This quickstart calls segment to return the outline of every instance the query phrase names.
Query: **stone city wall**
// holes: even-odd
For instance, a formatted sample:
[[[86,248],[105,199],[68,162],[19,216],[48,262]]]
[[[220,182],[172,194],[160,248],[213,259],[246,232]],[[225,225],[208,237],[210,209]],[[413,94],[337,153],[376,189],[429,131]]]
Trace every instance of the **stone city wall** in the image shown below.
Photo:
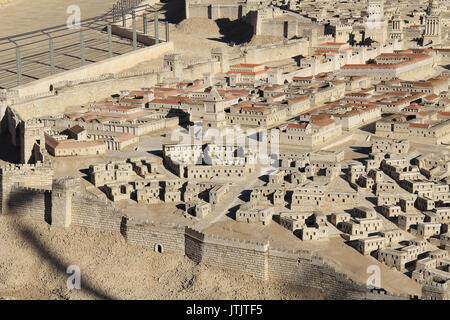
[[[115,208],[112,204],[105,200],[78,193],[74,193],[70,199],[70,224],[113,232],[120,232],[131,244],[145,247],[160,252],[172,252],[185,255],[197,263],[202,263],[216,267],[247,274],[257,279],[266,280],[276,280],[304,286],[313,287],[321,290],[327,299],[379,299],[379,293],[369,292],[364,284],[354,282],[348,276],[337,270],[320,257],[309,251],[286,251],[269,248],[269,242],[261,243],[220,237],[206,234],[187,227],[149,223],[141,224],[127,218],[120,209]],[[45,219],[51,210],[51,191],[42,189],[32,189],[21,187],[14,187],[11,192],[14,196],[14,212],[20,215],[26,215],[38,219]],[[382,298],[387,299],[405,299],[409,298],[386,294]]]
[[[225,3],[225,0],[221,3],[195,3],[195,1],[185,1],[185,14],[186,18],[205,18],[215,20],[223,18],[227,18],[231,20],[235,20],[241,18],[246,11],[247,11],[245,4],[233,3]]]
[[[112,95],[124,90],[133,90],[137,88],[147,87],[156,84],[159,80],[159,73],[149,73],[147,74],[138,74],[134,77],[116,77],[112,79],[106,79],[66,86],[58,89],[58,94],[43,99],[35,100],[13,105],[12,107],[22,118],[27,119],[65,112],[68,107],[81,105],[89,102],[102,100],[108,98]]]
[[[204,234],[186,227],[185,240],[186,238],[185,249],[186,256],[198,263],[202,262],[208,265],[211,265],[226,269],[245,273],[261,280],[268,280],[267,267],[267,261],[266,256],[268,248],[268,243],[253,243],[249,241],[242,241],[222,238]]]
[[[141,246],[158,252],[158,245],[160,248],[161,252],[173,252],[184,255],[185,253],[185,245],[184,228],[179,226],[167,225],[158,225],[147,223],[143,224],[135,222],[129,219],[126,219],[122,226],[121,232],[128,242],[134,245]]]
[[[360,284],[355,282],[329,265],[322,259],[307,251],[296,252],[292,251],[273,250],[271,249],[268,254],[268,270],[271,280],[285,281],[293,284],[317,288],[323,291],[325,299],[364,299],[368,290],[364,284]]]
[[[15,196],[11,196],[12,191],[18,187],[31,188],[50,190],[52,185],[53,169],[42,164],[36,165],[19,165],[11,164],[11,165],[0,167],[0,213],[6,213],[11,208],[7,203],[13,199],[18,199],[17,192],[16,190]],[[25,210],[26,203],[21,203],[21,208]],[[34,208],[30,203],[30,209]],[[12,205],[15,203],[9,203]]]
[[[282,60],[301,55],[306,55],[308,51],[308,42],[302,39],[295,40],[286,40],[279,43],[267,44],[268,45],[248,46],[243,49],[245,53],[244,58],[244,63],[254,63],[261,64],[266,63],[271,61],[275,61]],[[234,64],[234,61],[230,61],[230,64]]]
[[[116,208],[110,203],[105,200],[99,199],[92,196],[83,195],[79,194],[75,194],[72,198],[71,209],[71,223],[74,225],[93,228],[103,230],[105,231],[120,232],[122,220],[124,216],[123,212],[121,210]]]
[[[51,190],[34,188],[24,187],[17,185],[11,189],[6,205],[6,213],[21,216],[29,216],[29,217],[41,220],[48,220],[51,214]]]

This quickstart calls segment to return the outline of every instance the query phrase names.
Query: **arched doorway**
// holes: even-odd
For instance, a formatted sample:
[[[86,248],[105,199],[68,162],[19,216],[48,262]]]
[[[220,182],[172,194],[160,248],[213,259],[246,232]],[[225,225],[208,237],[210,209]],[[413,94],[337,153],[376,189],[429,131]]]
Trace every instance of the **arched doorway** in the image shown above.
[[[154,251],[159,253],[163,253],[163,246],[161,244],[157,243],[156,245],[155,243]]]

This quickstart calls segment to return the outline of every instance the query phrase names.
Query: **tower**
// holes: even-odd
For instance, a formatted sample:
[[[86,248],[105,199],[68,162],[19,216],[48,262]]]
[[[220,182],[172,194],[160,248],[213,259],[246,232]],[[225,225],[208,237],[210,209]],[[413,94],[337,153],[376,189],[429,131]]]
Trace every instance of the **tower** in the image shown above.
[[[36,159],[35,155],[41,151],[43,152],[45,148],[44,123],[40,120],[34,119],[26,120],[20,123],[20,137],[21,141],[20,145],[21,151],[21,163],[34,163],[42,159]]]
[[[213,86],[208,96],[205,100],[205,113],[203,117],[203,128],[223,128],[227,126],[227,121],[225,118],[224,103],[223,99],[220,95],[215,87]]]
[[[348,42],[350,37],[350,35],[352,32],[352,27],[351,25],[337,24],[335,28],[335,42]]]
[[[220,72],[224,73],[229,71],[229,58],[227,48],[223,48],[219,47],[220,48],[213,48],[211,51],[211,56],[213,60],[220,62]]]
[[[390,39],[403,39],[403,22],[400,11],[397,9],[394,14],[391,25],[391,28]]]
[[[267,73],[268,75],[268,83],[271,84],[279,84],[277,85],[283,84],[282,76],[282,72],[281,68],[270,68]]]
[[[203,76],[203,81],[205,85],[212,86],[213,84],[213,73],[209,72],[208,73],[204,73]]]
[[[381,20],[384,16],[384,0],[369,0],[368,3],[367,14],[368,12],[368,21],[377,21]]]
[[[368,16],[366,21],[365,32],[365,38],[370,38],[375,41],[377,41],[383,45],[387,39],[388,33],[388,26],[387,22],[384,17],[384,0],[369,0],[367,10]]]
[[[164,66],[169,68],[169,69],[173,74],[174,77],[178,78],[182,77],[183,73],[183,65],[181,59],[181,55],[179,54],[168,54],[164,55]]]
[[[430,43],[434,45],[441,43],[441,31],[442,25],[441,27],[440,11],[439,6],[435,0],[431,0],[428,11],[428,15],[425,18],[425,31],[423,39],[423,45],[426,45]]]
[[[65,177],[53,179],[52,190],[52,199],[51,220],[51,224],[58,227],[69,227],[71,223],[72,217],[72,198],[74,193],[80,191],[80,178]]]

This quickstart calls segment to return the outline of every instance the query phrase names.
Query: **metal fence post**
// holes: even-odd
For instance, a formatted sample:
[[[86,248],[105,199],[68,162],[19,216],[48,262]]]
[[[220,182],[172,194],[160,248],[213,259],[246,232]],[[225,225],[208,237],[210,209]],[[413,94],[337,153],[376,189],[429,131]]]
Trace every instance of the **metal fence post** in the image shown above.
[[[146,34],[147,34],[147,16],[144,12],[143,17],[143,33]]]
[[[132,14],[132,21],[133,39],[133,50],[136,50],[137,48],[137,38],[136,21],[136,15],[133,9]]]
[[[158,11],[155,12],[154,20],[155,36],[155,44],[158,44],[159,42],[159,32],[158,28],[159,24],[158,17]]]
[[[165,21],[165,25],[166,37],[166,42],[169,42],[169,25],[168,21]]]
[[[83,31],[84,30],[80,29],[80,52],[81,62],[81,66],[84,66],[85,64],[85,49],[84,38]]]
[[[111,24],[108,24],[107,28],[108,36],[108,58],[111,58],[112,56],[112,35]]]
[[[20,49],[18,45],[16,43],[16,59],[17,73],[18,77],[17,80],[19,87],[22,83],[22,65]]]
[[[50,36],[49,41],[50,59],[51,75],[55,74],[55,69],[54,52],[54,43],[52,38]]]

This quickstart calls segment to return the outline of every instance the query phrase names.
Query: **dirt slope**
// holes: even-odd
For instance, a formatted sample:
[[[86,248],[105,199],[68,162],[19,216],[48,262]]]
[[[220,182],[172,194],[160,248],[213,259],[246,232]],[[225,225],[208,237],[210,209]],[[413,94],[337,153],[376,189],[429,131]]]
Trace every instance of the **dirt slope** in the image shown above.
[[[83,228],[73,227],[69,229],[62,229],[51,227],[45,223],[29,219],[18,220],[14,217],[0,216],[0,299],[320,299],[322,294],[318,290],[272,282],[262,282],[246,276],[195,263],[183,256],[171,254],[161,254],[145,249],[128,245],[120,235]],[[69,290],[66,285],[69,275],[65,273],[69,264],[81,267],[82,290]]]

